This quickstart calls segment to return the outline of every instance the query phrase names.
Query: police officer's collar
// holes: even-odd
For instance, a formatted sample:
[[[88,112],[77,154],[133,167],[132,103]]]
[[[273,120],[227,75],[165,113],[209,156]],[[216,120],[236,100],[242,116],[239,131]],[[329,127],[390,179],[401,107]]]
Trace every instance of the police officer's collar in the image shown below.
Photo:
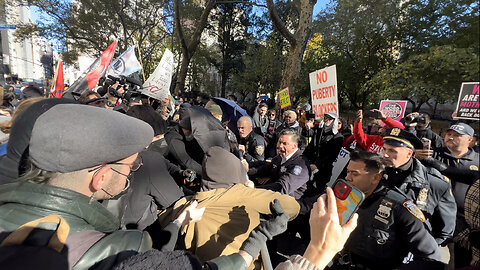
[[[293,155],[299,151],[298,147],[297,150],[291,153],[291,154],[284,158],[282,156],[281,164],[283,164],[289,160]]]
[[[408,162],[405,164],[397,168],[395,168],[399,171],[407,171],[411,169],[413,163],[413,159],[411,157]]]
[[[470,161],[474,160],[475,156],[474,158],[476,152],[471,148],[469,146],[468,150],[462,157],[458,158],[452,154],[448,148],[446,147],[444,147],[444,154],[450,158],[455,159],[469,160]]]

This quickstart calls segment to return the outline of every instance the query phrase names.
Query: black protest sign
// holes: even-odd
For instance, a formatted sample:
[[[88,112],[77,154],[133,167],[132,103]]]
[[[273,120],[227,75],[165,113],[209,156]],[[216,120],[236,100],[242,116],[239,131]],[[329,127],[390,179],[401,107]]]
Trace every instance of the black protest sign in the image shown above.
[[[479,120],[480,117],[479,98],[480,87],[478,82],[468,82],[466,83],[462,83],[456,109],[458,118],[462,119]]]

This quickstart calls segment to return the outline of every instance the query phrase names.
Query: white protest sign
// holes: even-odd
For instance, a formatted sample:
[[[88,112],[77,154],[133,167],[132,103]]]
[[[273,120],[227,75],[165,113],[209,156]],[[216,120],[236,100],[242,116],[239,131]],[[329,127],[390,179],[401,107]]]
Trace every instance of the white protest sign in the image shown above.
[[[317,119],[320,119],[325,113],[330,112],[339,113],[338,108],[338,91],[337,87],[336,66],[334,65],[316,71],[309,74],[311,93],[312,103],[312,107],[314,112]]]
[[[146,95],[159,100],[163,100],[170,95],[170,90],[169,92],[174,65],[174,58],[173,54],[170,50],[166,49],[159,64],[158,65],[155,70],[144,83],[142,93]]]
[[[332,173],[330,180],[327,185],[332,186],[335,181],[336,181],[343,170],[347,165],[350,159],[350,152],[346,150],[346,149],[342,147],[336,159],[333,163],[332,166],[333,166]]]

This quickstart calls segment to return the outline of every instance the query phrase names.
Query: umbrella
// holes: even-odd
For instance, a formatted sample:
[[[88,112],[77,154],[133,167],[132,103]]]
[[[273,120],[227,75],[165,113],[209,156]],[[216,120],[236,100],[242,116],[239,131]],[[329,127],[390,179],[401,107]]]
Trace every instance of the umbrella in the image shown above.
[[[224,121],[222,122],[229,121],[228,125],[229,129],[233,131],[238,136],[237,122],[240,117],[245,116],[249,116],[248,113],[235,102],[224,98],[219,97],[215,97],[211,99],[218,105],[219,105],[223,113],[222,120]],[[253,125],[253,121],[252,119],[252,123]]]

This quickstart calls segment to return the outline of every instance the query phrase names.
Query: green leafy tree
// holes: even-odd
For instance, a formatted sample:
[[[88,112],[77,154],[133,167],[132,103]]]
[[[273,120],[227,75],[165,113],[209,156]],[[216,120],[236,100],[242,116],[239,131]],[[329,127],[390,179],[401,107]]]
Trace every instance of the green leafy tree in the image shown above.
[[[479,58],[478,51],[472,48],[454,48],[453,46],[445,45],[430,48],[427,52],[420,54],[410,56],[407,60],[394,67],[381,71],[371,80],[364,87],[365,91],[371,91],[376,98],[377,102],[383,99],[402,99],[410,101],[413,105],[414,110],[418,111],[421,106],[426,103],[435,112],[436,104],[430,104],[431,97],[439,104],[454,100],[458,97],[458,92],[462,82],[471,81],[479,81]]]
[[[322,54],[328,57],[320,56],[312,70],[305,70],[311,72],[335,64],[337,71],[337,79],[340,99],[345,99],[356,109],[369,106],[370,98],[373,92],[361,87],[380,71],[386,68],[394,66],[400,51],[401,40],[404,35],[402,18],[406,16],[406,7],[401,5],[399,1],[393,0],[364,1],[356,0],[337,0],[334,5],[330,6],[318,15],[315,24],[315,31],[322,34]]]

